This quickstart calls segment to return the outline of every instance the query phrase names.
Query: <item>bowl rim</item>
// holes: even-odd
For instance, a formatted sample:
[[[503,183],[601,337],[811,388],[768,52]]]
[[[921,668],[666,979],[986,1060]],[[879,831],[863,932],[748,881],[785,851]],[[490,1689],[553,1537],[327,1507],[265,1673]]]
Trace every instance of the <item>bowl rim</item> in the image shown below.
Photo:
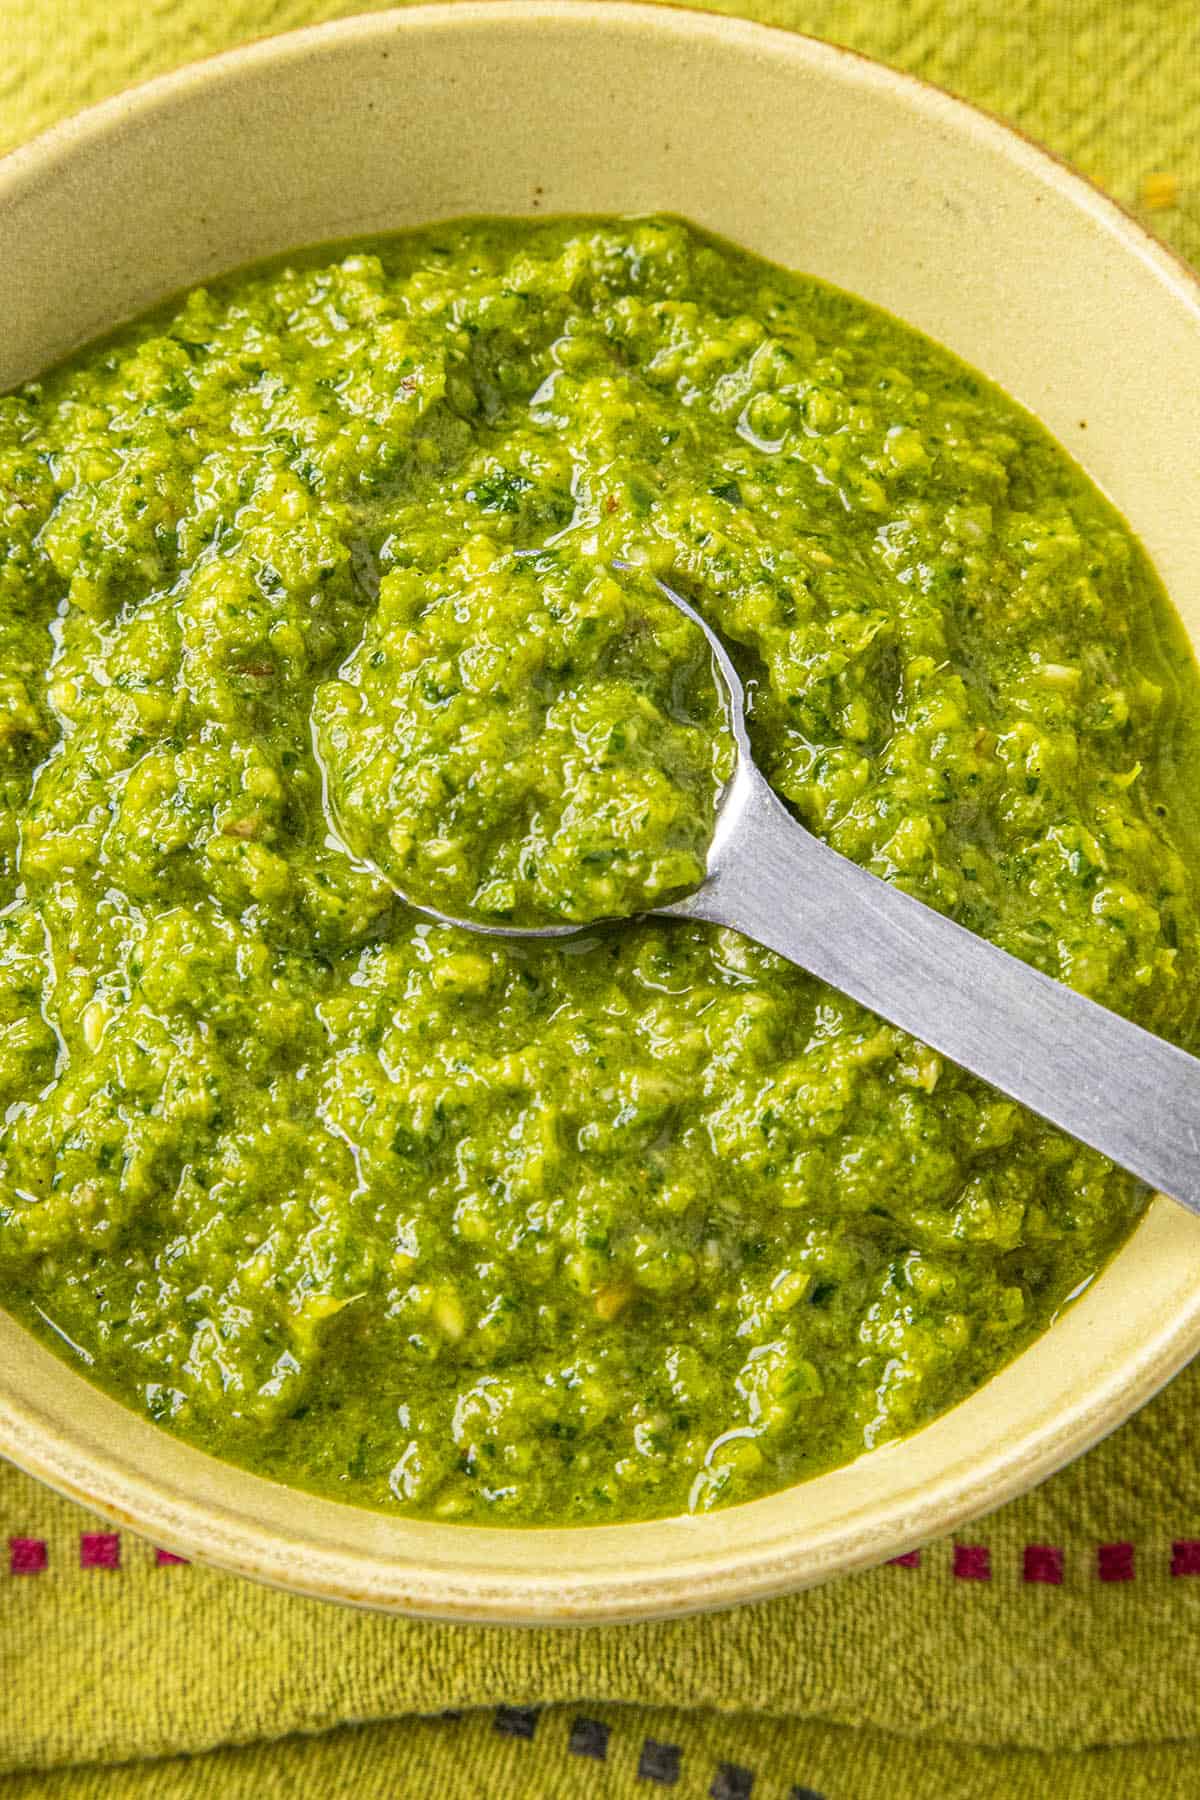
[[[130,1453],[103,1434],[108,1410],[115,1408],[142,1432],[163,1435],[51,1357],[64,1380],[87,1391],[96,1425],[66,1432],[0,1368],[0,1450],[29,1473],[81,1504],[182,1554],[296,1592],[430,1618],[511,1623],[580,1623],[662,1617],[774,1596],[890,1558],[1028,1490],[1129,1417],[1200,1349],[1200,1290],[1149,1335],[1136,1358],[1108,1364],[1064,1412],[994,1444],[981,1458],[961,1459],[921,1486],[919,1499],[902,1492],[805,1540],[778,1531],[771,1541],[725,1532],[719,1553],[705,1542],[711,1519],[745,1519],[770,1500],[751,1501],[712,1516],[674,1521],[694,1548],[647,1578],[632,1551],[636,1536],[665,1523],[504,1529],[381,1518],[405,1553],[339,1548],[320,1535],[281,1537],[278,1524],[264,1523],[254,1493],[291,1494],[298,1510],[364,1516],[363,1510],[282,1488],[171,1440],[172,1462],[197,1472],[236,1470],[239,1500],[201,1499],[185,1485],[153,1473],[154,1458]],[[1120,204],[1018,128],[928,82],[848,48],[786,29],[688,6],[630,0],[437,0],[432,3],[356,15],[256,40],[154,77],[64,120],[0,158],[0,223],[6,202],[100,140],[200,89],[262,66],[306,58],[348,41],[439,31],[469,35],[500,22],[534,33],[541,23],[615,34],[632,28],[734,45],[900,96],[921,115],[975,141],[1046,182],[1144,265],[1200,321],[1200,276]],[[566,1546],[618,1535],[631,1546],[626,1573],[573,1575]],[[468,1581],[428,1562],[419,1547],[435,1545],[448,1532],[479,1545],[482,1573]],[[493,1548],[515,1536],[544,1551],[542,1575],[491,1568]],[[1138,1236],[1169,1203],[1159,1198],[1134,1232]],[[909,1439],[871,1454],[876,1461]]]

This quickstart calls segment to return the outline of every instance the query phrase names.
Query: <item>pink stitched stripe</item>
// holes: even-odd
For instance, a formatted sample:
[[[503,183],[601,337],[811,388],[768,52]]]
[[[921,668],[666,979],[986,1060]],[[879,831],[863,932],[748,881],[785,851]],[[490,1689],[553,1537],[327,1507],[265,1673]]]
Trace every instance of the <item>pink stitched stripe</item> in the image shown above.
[[[1062,1585],[1065,1577],[1063,1548],[1054,1545],[1026,1544],[1022,1553],[1022,1580],[1032,1584]],[[1096,1575],[1103,1582],[1123,1582],[1135,1579],[1135,1545],[1129,1541],[1103,1543],[1096,1547]],[[120,1534],[113,1532],[86,1532],[79,1535],[79,1559],[81,1568],[121,1568]],[[14,1535],[8,1539],[10,1574],[39,1574],[48,1568],[48,1546],[44,1539]],[[987,1581],[993,1579],[989,1546],[958,1544],[952,1548],[952,1574],[958,1579]],[[1173,1540],[1169,1569],[1172,1577],[1200,1576],[1200,1538]],[[891,1565],[914,1569],[922,1567],[922,1551],[914,1550],[889,1559]],[[158,1547],[154,1553],[158,1566],[187,1566],[189,1559]]]
[[[1107,1582],[1122,1582],[1134,1579],[1134,1545],[1128,1542],[1100,1544],[1097,1549],[1097,1573],[1099,1580]]]
[[[1063,1580],[1063,1552],[1061,1548],[1045,1545],[1032,1544],[1025,1546],[1023,1554],[1023,1580],[1028,1583],[1044,1583],[1059,1585]]]
[[[85,1533],[80,1534],[80,1567],[85,1568],[101,1568],[114,1570],[120,1568],[120,1536],[115,1533]]]
[[[11,1574],[35,1574],[44,1571],[48,1562],[47,1546],[45,1540],[23,1537],[10,1537],[9,1542],[9,1565]]]
[[[954,1576],[960,1579],[991,1580],[990,1550],[985,1546],[965,1545],[954,1545],[952,1567]]]

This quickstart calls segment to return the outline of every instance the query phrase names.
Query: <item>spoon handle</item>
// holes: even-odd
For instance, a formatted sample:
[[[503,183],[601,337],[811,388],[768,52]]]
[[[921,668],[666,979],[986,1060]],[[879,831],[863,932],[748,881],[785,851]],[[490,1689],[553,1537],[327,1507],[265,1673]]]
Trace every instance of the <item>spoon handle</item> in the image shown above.
[[[749,786],[726,841],[714,846],[708,882],[671,912],[733,927],[829,983],[1193,1211],[1200,1212],[1200,1061],[1027,965],[845,859],[794,821],[756,769],[742,772]]]

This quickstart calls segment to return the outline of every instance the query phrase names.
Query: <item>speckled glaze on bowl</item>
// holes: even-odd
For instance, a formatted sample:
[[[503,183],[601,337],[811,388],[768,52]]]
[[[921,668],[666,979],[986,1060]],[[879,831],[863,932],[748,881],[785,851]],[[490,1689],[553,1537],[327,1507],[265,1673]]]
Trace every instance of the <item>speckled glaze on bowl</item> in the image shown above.
[[[951,347],[1032,409],[1112,496],[1148,547],[1195,641],[1200,641],[1200,459],[1194,451],[1200,384],[1200,288],[1193,276],[1083,180],[1000,124],[930,88],[839,49],[740,21],[603,0],[470,0],[355,19],[266,42],[161,79],[83,115],[0,162],[0,390],[39,370],[81,341],[200,277],[289,248],[468,213],[672,211],[877,302]],[[177,1551],[297,1591],[411,1614],[502,1622],[602,1621],[669,1615],[779,1594],[894,1555],[1027,1489],[1127,1417],[1200,1348],[1200,1222],[1159,1198],[1111,1266],[1041,1339],[969,1399],[912,1437],[780,1494],[703,1517],[580,1529],[496,1529],[395,1520],[277,1486],[186,1447],[104,1396],[0,1314],[0,1451],[52,1486]]]

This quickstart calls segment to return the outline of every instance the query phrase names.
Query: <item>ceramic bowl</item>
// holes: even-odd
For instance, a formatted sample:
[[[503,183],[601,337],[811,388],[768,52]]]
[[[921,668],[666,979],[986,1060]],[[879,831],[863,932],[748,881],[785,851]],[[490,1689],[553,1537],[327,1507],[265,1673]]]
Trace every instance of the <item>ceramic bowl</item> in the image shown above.
[[[150,84],[69,122],[0,164],[0,391],[84,340],[196,279],[290,248],[464,214],[671,211],[875,301],[960,353],[1038,415],[1114,499],[1145,543],[1194,638],[1200,639],[1200,460],[1195,453],[1195,396],[1200,394],[1200,289],[1193,277],[1097,191],[1009,129],[939,92],[840,49],[731,19],[604,1],[497,0],[379,14],[268,41]],[[1028,1488],[1118,1424],[1200,1348],[1200,1222],[1159,1198],[1115,1260],[1040,1340],[969,1399],[912,1437],[780,1494],[703,1517],[559,1530],[492,1529],[399,1520],[279,1487],[186,1447],[107,1398],[0,1315],[0,1451],[58,1489],[176,1551],[302,1592],[415,1614],[506,1622],[597,1621],[674,1614],[777,1594],[895,1555]]]

